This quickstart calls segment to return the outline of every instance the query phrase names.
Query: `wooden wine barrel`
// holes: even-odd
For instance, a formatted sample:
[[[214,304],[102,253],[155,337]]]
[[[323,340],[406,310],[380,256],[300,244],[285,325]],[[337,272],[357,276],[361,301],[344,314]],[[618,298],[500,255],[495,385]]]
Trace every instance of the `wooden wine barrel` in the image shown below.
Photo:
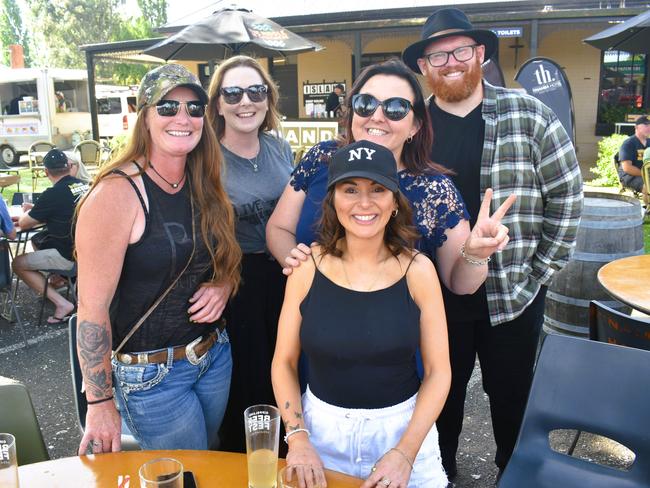
[[[576,336],[588,337],[589,304],[590,300],[598,300],[615,309],[629,314],[630,309],[609,296],[597,280],[597,271],[606,263],[621,258],[644,253],[643,228],[643,212],[639,200],[624,195],[594,192],[585,192],[583,216],[577,233],[576,248],[571,260],[560,272],[556,273],[549,287],[546,298],[544,328],[545,333],[558,333]]]

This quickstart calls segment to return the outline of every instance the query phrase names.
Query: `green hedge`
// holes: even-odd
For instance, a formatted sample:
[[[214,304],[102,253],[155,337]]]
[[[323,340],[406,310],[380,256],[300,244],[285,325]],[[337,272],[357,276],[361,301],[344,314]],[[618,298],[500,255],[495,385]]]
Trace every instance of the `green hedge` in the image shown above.
[[[600,140],[598,144],[598,155],[595,167],[590,168],[591,172],[598,177],[588,184],[596,186],[619,186],[619,179],[613,161],[614,156],[618,151],[622,143],[628,136],[621,134],[614,134]]]

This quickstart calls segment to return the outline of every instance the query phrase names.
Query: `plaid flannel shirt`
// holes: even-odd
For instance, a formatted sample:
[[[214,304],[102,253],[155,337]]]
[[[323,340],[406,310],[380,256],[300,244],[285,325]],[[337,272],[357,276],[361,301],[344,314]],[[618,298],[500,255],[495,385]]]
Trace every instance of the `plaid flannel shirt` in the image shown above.
[[[583,194],[581,174],[572,142],[554,112],[537,99],[516,91],[492,86],[485,81],[482,113],[485,123],[485,136],[482,157],[480,181],[482,197],[488,187],[494,191],[491,207],[493,212],[514,192],[518,198],[501,222],[509,228],[510,243],[502,252],[493,254],[486,282],[486,290],[491,324],[495,325],[512,320],[521,314],[532,301],[541,286],[549,283],[554,273],[567,263],[573,251],[583,203]]]

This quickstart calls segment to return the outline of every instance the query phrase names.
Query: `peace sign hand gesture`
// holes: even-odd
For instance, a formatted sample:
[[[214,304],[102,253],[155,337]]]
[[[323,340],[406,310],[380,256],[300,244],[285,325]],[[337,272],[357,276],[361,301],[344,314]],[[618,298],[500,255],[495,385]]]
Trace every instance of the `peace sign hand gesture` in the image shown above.
[[[501,205],[490,217],[490,205],[493,194],[492,188],[488,188],[485,193],[476,222],[464,246],[466,256],[479,260],[484,260],[491,256],[494,252],[503,250],[509,241],[508,233],[508,229],[505,225],[501,224],[501,220],[516,200],[516,195],[512,194]]]

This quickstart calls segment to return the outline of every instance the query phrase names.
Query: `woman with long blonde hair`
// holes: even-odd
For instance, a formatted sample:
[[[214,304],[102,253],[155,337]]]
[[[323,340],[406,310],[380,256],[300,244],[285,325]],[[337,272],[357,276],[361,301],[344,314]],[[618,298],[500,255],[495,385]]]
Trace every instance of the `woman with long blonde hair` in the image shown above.
[[[79,204],[76,237],[79,283],[78,350],[88,403],[85,432],[78,453],[119,451],[122,422],[126,425],[143,449],[206,449],[216,441],[228,395],[232,363],[228,336],[220,319],[226,301],[238,285],[241,252],[234,236],[234,214],[221,180],[221,154],[210,121],[204,117],[207,95],[195,76],[180,65],[167,64],[145,74],[138,93],[138,116],[134,131],[124,151],[98,175],[91,190]]]
[[[233,361],[233,373],[228,407],[220,435],[221,450],[245,451],[242,411],[250,405],[273,402],[273,396],[270,377],[270,368],[285,283],[281,268],[269,253],[265,236],[266,224],[289,178],[292,168],[292,156],[289,144],[278,136],[279,131],[278,92],[274,82],[265,70],[255,59],[245,56],[236,56],[223,62],[216,71],[210,84],[207,117],[213,124],[224,158],[224,185],[234,206],[236,218],[236,238],[242,249],[242,285],[237,295],[230,301],[225,313],[229,324]]]

